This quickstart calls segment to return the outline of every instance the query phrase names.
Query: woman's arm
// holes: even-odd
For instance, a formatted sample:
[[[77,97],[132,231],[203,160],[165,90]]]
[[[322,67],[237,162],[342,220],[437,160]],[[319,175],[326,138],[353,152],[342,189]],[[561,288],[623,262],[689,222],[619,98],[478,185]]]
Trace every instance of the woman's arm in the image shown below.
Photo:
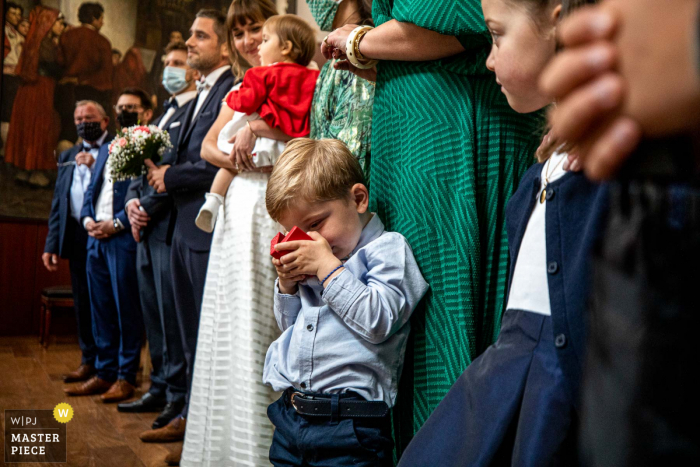
[[[441,34],[409,23],[391,20],[367,32],[360,42],[360,51],[366,59],[409,61],[422,61],[435,60],[447,57],[463,52],[465,49],[455,36]],[[358,25],[346,25],[330,33],[322,44],[322,52],[326,58],[345,58],[346,50],[346,42],[350,33]]]
[[[286,142],[290,141],[292,138],[280,130],[281,129],[272,128],[262,119],[258,119],[250,122],[250,126],[253,131],[257,136],[271,139],[279,141]]]
[[[221,108],[219,115],[207,134],[202,144],[201,151],[201,158],[215,166],[220,167],[233,169],[234,165],[230,159],[230,155],[224,153],[218,149],[217,141],[220,132],[227,123],[232,119],[234,112],[229,106],[224,104]]]

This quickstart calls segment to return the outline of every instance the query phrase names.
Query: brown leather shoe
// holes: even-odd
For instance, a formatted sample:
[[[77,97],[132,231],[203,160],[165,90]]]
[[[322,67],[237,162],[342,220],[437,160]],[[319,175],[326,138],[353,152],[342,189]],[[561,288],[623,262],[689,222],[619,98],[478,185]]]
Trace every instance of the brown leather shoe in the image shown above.
[[[73,371],[62,376],[63,381],[67,383],[78,382],[86,381],[87,380],[94,375],[96,371],[93,365],[81,364],[77,369]]]
[[[183,449],[183,445],[180,445],[167,455],[164,460],[168,466],[179,466],[182,454]]]
[[[113,383],[107,381],[102,379],[97,376],[94,376],[87,381],[79,384],[64,388],[65,393],[70,396],[79,396],[97,394],[103,393],[110,389]]]
[[[184,440],[186,421],[183,417],[176,417],[166,426],[158,429],[145,431],[139,435],[140,439],[144,442],[174,442]]]
[[[106,403],[123,401],[132,397],[134,393],[135,387],[125,380],[119,379],[109,388],[110,389],[99,397]]]

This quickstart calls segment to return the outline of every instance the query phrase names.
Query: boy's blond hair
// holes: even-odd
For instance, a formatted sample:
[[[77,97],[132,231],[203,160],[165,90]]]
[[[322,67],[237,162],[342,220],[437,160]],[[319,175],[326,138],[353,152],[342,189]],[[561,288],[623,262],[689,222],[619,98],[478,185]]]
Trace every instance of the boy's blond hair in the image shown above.
[[[296,15],[292,14],[285,14],[270,17],[265,21],[264,26],[271,34],[276,34],[283,45],[288,40],[292,45],[292,49],[289,57],[296,63],[303,66],[308,66],[312,59],[316,50],[316,40],[314,31],[308,23]]]
[[[269,215],[277,221],[293,203],[301,201],[312,203],[330,201],[348,197],[351,188],[358,183],[365,184],[361,167],[356,158],[342,142],[334,139],[313,140],[308,138],[297,138],[288,143],[285,150],[276,163],[267,185],[266,198],[266,205]]]

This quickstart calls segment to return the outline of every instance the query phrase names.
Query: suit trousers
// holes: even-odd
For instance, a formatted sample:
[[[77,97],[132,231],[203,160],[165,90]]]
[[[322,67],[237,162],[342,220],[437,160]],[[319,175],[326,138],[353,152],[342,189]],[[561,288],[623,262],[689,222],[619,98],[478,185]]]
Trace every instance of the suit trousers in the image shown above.
[[[200,315],[210,251],[198,251],[190,249],[179,236],[175,235],[172,240],[171,257],[171,265],[172,283],[175,299],[175,306],[186,366],[186,380],[187,396],[182,415],[186,416],[188,408],[189,396],[191,390]]]
[[[582,444],[586,466],[700,465],[700,431],[697,426],[697,416],[700,412],[699,384],[695,372],[700,360],[696,338],[700,325],[697,289],[700,281],[700,183],[673,184],[646,181],[617,182],[611,189],[611,207],[606,230],[594,263],[594,289],[590,320],[588,355],[583,387]],[[680,155],[686,158],[690,151],[682,151]],[[655,157],[654,162],[658,163],[663,157]]]
[[[171,247],[163,242],[146,235],[137,246],[136,260],[140,299],[152,365],[150,393],[155,396],[167,398],[168,402],[184,402],[186,391],[186,366],[176,312],[170,265]]]
[[[136,250],[123,239],[116,236],[131,235],[125,232],[104,240],[96,240],[87,249],[87,270],[93,321],[93,333],[97,349],[96,367],[98,376],[102,379],[112,382],[118,379],[124,379],[135,386],[139,363],[143,332],[143,322],[138,290],[136,267]]]
[[[79,344],[82,354],[81,364],[94,365],[97,351],[93,335],[92,320],[92,315],[87,274],[87,245],[88,235],[84,228],[72,218],[68,218],[68,222],[73,233],[72,251],[69,260],[69,265],[71,276],[71,284],[73,292],[74,306],[77,325]]]

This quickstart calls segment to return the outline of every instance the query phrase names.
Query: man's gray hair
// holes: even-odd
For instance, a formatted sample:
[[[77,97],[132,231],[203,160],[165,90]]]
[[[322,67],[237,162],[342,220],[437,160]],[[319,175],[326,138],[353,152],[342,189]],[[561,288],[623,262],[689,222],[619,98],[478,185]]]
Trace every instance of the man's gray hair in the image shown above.
[[[107,118],[107,114],[103,106],[97,102],[92,100],[81,100],[77,102],[75,107],[76,109],[83,106],[89,105],[93,105],[98,111],[103,118]]]

